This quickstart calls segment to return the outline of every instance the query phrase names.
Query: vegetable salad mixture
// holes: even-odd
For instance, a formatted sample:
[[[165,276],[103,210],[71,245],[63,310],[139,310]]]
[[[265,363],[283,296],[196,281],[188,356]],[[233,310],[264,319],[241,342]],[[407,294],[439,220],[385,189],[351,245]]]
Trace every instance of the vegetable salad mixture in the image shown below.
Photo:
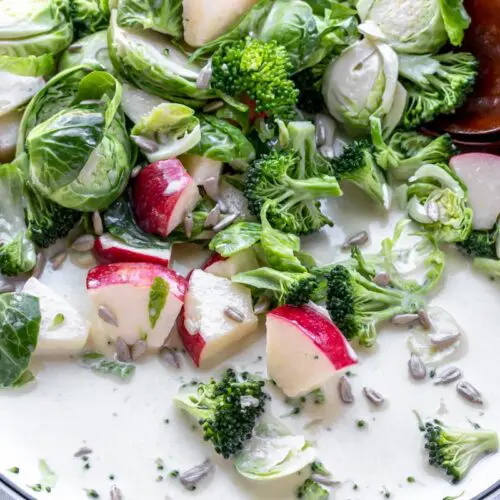
[[[336,377],[342,403],[354,403],[348,370],[359,362],[356,350],[373,348],[388,323],[410,328],[408,375],[417,381],[432,377],[435,384],[456,384],[457,393],[472,405],[483,405],[483,394],[466,380],[458,366],[441,367],[459,347],[465,333],[448,311],[428,304],[430,292],[438,290],[450,245],[474,259],[474,268],[494,277],[500,276],[499,197],[489,202],[491,186],[500,186],[500,158],[484,154],[460,154],[448,134],[430,138],[419,131],[422,125],[461,106],[473,88],[479,67],[475,56],[459,49],[470,20],[461,0],[160,0],[0,0],[0,387],[14,389],[34,382],[30,360],[52,354],[67,355],[93,371],[129,381],[139,358],[157,354],[177,369],[184,354],[198,367],[214,367],[213,379],[187,383],[171,396],[181,419],[191,417],[201,436],[248,481],[270,481],[302,472],[302,485],[286,495],[310,500],[329,499],[337,484],[308,439],[291,431],[269,408],[269,389],[282,391],[295,415],[309,402],[325,404],[324,384]],[[398,206],[404,214],[392,237],[384,239],[377,254],[362,250],[371,237],[365,230],[346,239],[344,260],[322,265],[301,248],[301,236],[327,231],[336,222],[324,213],[323,199],[342,197],[346,185],[353,184],[382,212]],[[467,475],[479,457],[498,450],[497,433],[477,428],[452,429],[442,421],[417,417],[429,462],[455,482]],[[59,269],[69,255],[75,265],[88,269],[86,288],[93,310],[88,318],[39,279],[47,265]],[[267,376],[234,369],[215,370],[257,328],[265,323]],[[185,276],[174,270],[172,247],[188,243],[211,252],[208,260]],[[211,459],[189,470],[168,472],[188,490],[197,489],[214,469]],[[44,479],[31,489],[48,492],[55,488],[55,476],[44,461]],[[363,394],[373,406],[384,407],[385,397],[367,386]],[[113,485],[111,499],[129,498]],[[114,356],[99,347],[103,341],[113,348]],[[86,458],[92,450],[82,448],[77,456]],[[87,497],[98,498],[96,490],[86,489]]]

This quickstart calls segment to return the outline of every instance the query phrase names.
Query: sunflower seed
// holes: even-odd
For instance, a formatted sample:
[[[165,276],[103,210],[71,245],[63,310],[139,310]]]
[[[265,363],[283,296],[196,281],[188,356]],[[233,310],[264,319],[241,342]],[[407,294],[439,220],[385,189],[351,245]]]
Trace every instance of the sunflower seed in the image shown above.
[[[111,488],[110,493],[110,500],[122,500],[125,498],[124,497],[120,489],[115,485],[114,484]]]
[[[87,447],[81,447],[80,449],[75,452],[73,456],[77,458],[91,454],[93,451],[93,450]]]
[[[206,459],[203,463],[188,470],[180,474],[179,478],[182,485],[186,488],[191,490],[205,477],[214,469],[214,467],[210,459]]]
[[[206,89],[209,87],[211,78],[212,78],[212,62],[210,59],[208,62],[201,70],[196,81],[196,87],[199,89]]]
[[[315,122],[316,127],[315,134],[315,138],[317,147],[320,147],[325,145],[326,139],[326,130],[325,126],[324,121],[319,119],[317,115]]]
[[[76,53],[81,51],[83,47],[83,44],[71,44],[67,49],[68,53]]]
[[[331,160],[334,158],[335,158],[335,150],[333,147],[324,145],[326,146],[321,146],[319,149],[321,155],[325,158]]]
[[[450,367],[445,369],[441,372],[437,374],[434,380],[434,385],[445,385],[453,382],[457,380],[462,377],[462,373],[460,369],[456,367]]]
[[[346,376],[342,376],[339,381],[338,388],[340,397],[343,402],[347,404],[350,404],[354,402],[354,398],[351,385],[347,377]]]
[[[417,314],[398,314],[391,319],[391,323],[395,325],[401,326],[408,325],[414,322],[419,320],[419,315]]]
[[[363,245],[368,242],[369,238],[367,231],[362,231],[358,233],[357,233],[345,241],[346,242],[342,245],[342,249],[348,249],[353,246],[359,246]]]
[[[427,373],[427,369],[421,357],[415,354],[412,354],[408,363],[409,371],[411,375],[414,380],[422,380],[426,378]]]
[[[224,106],[224,101],[218,100],[209,103],[205,105],[202,109],[202,111],[206,113],[210,113],[216,111]]]
[[[179,369],[181,365],[178,353],[173,349],[169,347],[163,346],[165,347],[162,347],[159,353],[161,359],[168,363],[169,365]]]
[[[236,322],[241,323],[245,320],[245,317],[243,313],[235,308],[228,306],[224,311],[225,316],[231,319]]]
[[[0,285],[0,294],[7,293],[11,293],[15,291],[16,289],[14,285],[6,283],[7,284],[4,284]]]
[[[421,326],[426,330],[430,330],[432,327],[432,323],[428,314],[424,309],[418,311],[418,318]]]
[[[227,216],[220,221],[213,227],[213,231],[217,233],[221,231],[229,226],[238,218],[240,214],[238,213],[232,213]]]
[[[52,267],[53,270],[57,270],[61,268],[61,267],[65,261],[68,255],[66,251],[62,251],[53,256],[50,260]]]
[[[369,401],[374,404],[374,405],[379,406],[383,404],[385,400],[383,396],[381,394],[374,390],[370,388],[364,386],[363,391],[363,392]]]
[[[332,486],[340,484],[340,481],[337,481],[319,474],[311,474],[311,479],[317,483],[318,483],[325,486]]]
[[[90,234],[86,234],[79,237],[75,240],[71,246],[71,249],[77,252],[87,252],[93,249],[95,242],[95,237]]]
[[[431,220],[433,222],[438,222],[440,219],[440,210],[438,204],[435,202],[431,201],[425,204],[427,205],[425,206],[427,215]]]
[[[115,327],[119,327],[119,324],[116,317],[112,311],[104,305],[100,305],[98,309],[98,316],[106,323],[110,325]]]
[[[212,227],[218,223],[220,215],[220,208],[219,204],[216,204],[214,208],[210,211],[204,223],[204,227],[207,228]]]
[[[217,201],[218,195],[219,194],[218,179],[215,177],[208,177],[203,183],[203,187],[209,198],[210,198],[215,201]]]
[[[144,153],[149,154],[157,152],[159,150],[159,146],[157,142],[151,139],[142,136],[134,135],[129,136],[135,143]]]
[[[45,268],[46,262],[46,258],[43,252],[40,252],[37,256],[37,258],[35,266],[32,271],[31,276],[36,278],[40,278],[41,274],[42,275]]]
[[[138,340],[131,346],[130,351],[131,356],[132,360],[136,360],[145,354],[147,350],[147,344],[146,342],[142,340]]]
[[[373,281],[376,285],[383,287],[386,287],[390,285],[391,281],[390,276],[385,272],[379,272],[374,276]]]
[[[483,405],[483,399],[481,394],[473,385],[466,381],[460,381],[456,387],[457,392],[463,397],[469,401],[473,403]]]
[[[127,343],[126,343],[122,337],[118,337],[116,340],[115,344],[116,354],[117,359],[122,362],[130,362],[132,359],[130,348]]]
[[[443,348],[448,347],[453,344],[458,340],[460,336],[460,332],[452,332],[448,333],[438,333],[428,334],[428,338],[431,344],[438,348]]]
[[[254,309],[254,313],[257,315],[266,313],[269,310],[270,306],[270,302],[269,298],[265,296],[261,296],[257,301],[255,304]]]
[[[139,166],[134,167],[132,171],[131,172],[131,178],[133,179],[137,177],[140,173],[142,169],[142,166],[139,165]]]
[[[191,237],[194,224],[193,222],[193,218],[192,214],[187,214],[184,219],[183,225],[184,227],[184,231],[187,238]]]
[[[100,214],[99,211],[94,211],[92,215],[92,220],[94,232],[99,236],[101,236],[104,232],[103,222]]]

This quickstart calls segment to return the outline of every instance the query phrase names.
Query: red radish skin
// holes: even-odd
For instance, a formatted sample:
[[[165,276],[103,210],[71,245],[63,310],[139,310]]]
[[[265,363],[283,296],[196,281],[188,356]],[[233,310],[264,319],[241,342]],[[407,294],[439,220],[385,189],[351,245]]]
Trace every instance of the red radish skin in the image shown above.
[[[217,253],[214,253],[202,264],[201,269],[210,272],[208,269],[213,265],[219,262],[222,262],[227,260],[228,259],[224,257]]]
[[[202,335],[198,333],[193,335],[189,333],[185,326],[185,308],[183,307],[177,321],[177,329],[182,342],[187,352],[192,359],[196,367],[200,367],[202,353],[204,350],[206,343]]]
[[[97,238],[94,245],[94,255],[100,263],[105,264],[119,262],[140,262],[156,264],[168,267],[171,253],[170,250],[164,249],[159,250],[149,249],[144,249],[132,247],[123,242],[117,240],[107,233]]]
[[[256,106],[256,102],[249,97],[249,96],[245,94],[245,95],[241,96],[241,102],[249,107],[249,118],[251,123],[255,122],[257,119],[262,118],[267,118],[267,114],[264,112],[257,113],[255,110]]]
[[[97,266],[88,272],[86,284],[88,290],[96,289],[112,285],[126,284],[130,284],[137,287],[150,287],[156,277],[160,277],[169,283],[170,288],[168,293],[172,293],[177,298],[183,301],[187,288],[187,280],[176,272],[168,268],[156,264],[146,263],[122,263],[124,262],[105,265]]]
[[[151,164],[144,168],[134,180],[132,186],[132,196],[134,213],[138,224],[144,231],[165,237],[173,231],[183,220],[186,214],[193,210],[200,198],[198,189],[194,182],[178,159],[170,159]]]

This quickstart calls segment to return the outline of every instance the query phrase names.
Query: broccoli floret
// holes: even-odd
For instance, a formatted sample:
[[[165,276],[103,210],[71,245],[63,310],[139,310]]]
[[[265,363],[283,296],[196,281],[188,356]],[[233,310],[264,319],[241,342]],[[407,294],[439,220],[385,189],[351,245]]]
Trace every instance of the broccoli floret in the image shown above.
[[[498,228],[495,226],[492,230],[484,231],[475,230],[470,233],[467,239],[457,244],[457,246],[460,252],[468,256],[476,258],[477,257],[489,259],[497,259],[496,247],[496,243],[498,236]]]
[[[236,98],[246,95],[255,103],[255,113],[264,113],[271,118],[291,119],[294,115],[298,97],[298,91],[290,77],[294,67],[285,48],[274,41],[265,42],[248,37],[246,39],[222,45],[214,54],[212,58],[212,72],[211,85],[214,89],[219,90]]]
[[[472,91],[478,71],[478,61],[471,53],[451,53],[428,56],[407,56],[408,65],[412,68],[405,68],[404,58],[401,59],[400,71],[401,81],[408,92],[407,105],[403,117],[402,123],[405,128],[415,128],[426,122],[432,121],[437,115],[450,113],[462,105],[468,94]],[[420,61],[415,60],[420,57]]]
[[[425,424],[424,428],[425,436],[425,448],[429,451],[429,464],[439,468],[444,471],[453,478],[453,482],[457,482],[463,479],[480,457],[486,454],[497,452],[499,443],[497,433],[490,431],[470,430],[454,429],[447,426],[438,420],[434,420]]]
[[[273,301],[277,305],[281,305],[286,304],[298,306],[310,301],[318,285],[318,281],[316,277],[308,272],[298,273],[280,271],[267,267],[263,267],[258,269],[246,272],[240,273],[232,277],[232,281],[246,285],[261,291]]]
[[[26,220],[29,238],[40,248],[46,248],[53,244],[56,240],[66,237],[70,231],[82,217],[83,213],[63,207],[45,198],[35,189],[31,186],[25,185],[25,191],[27,203],[26,212]]]
[[[389,319],[399,314],[414,313],[423,308],[424,304],[421,298],[412,294],[395,288],[381,287],[355,270],[342,265],[336,265],[327,276],[327,296],[326,305],[331,318],[348,340],[357,339],[362,346],[370,347],[374,345],[377,333],[376,328],[378,323]]]
[[[315,66],[306,69],[294,75],[293,80],[299,92],[298,103],[298,108],[308,113],[315,114],[321,112],[325,106],[324,99],[322,93],[322,86],[323,78],[327,65],[331,59],[325,58],[322,62]]]
[[[296,492],[296,497],[303,500],[328,500],[329,496],[329,491],[317,482],[310,478],[309,478],[301,485],[300,485]]]
[[[174,399],[176,406],[184,410],[198,421],[203,433],[204,440],[212,442],[216,452],[225,458],[229,458],[241,450],[245,442],[250,439],[257,420],[263,413],[265,409],[266,394],[263,389],[264,381],[256,378],[245,372],[238,376],[232,369],[228,369],[219,382],[213,379],[207,383],[200,383],[197,387],[195,392],[177,395]]]
[[[375,160],[375,148],[370,140],[366,139],[361,139],[353,142],[346,148],[341,156],[332,162],[335,176],[340,180],[350,181],[361,189],[371,198],[388,209],[390,201],[388,188],[383,174],[380,170]]]

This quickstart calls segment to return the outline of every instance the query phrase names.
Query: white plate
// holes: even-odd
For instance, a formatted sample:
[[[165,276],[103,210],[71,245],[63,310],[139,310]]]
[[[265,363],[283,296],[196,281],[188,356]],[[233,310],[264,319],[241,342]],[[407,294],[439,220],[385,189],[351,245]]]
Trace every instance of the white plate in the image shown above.
[[[215,455],[192,428],[192,423],[173,409],[171,401],[181,382],[210,375],[194,368],[187,357],[178,371],[151,357],[139,363],[134,378],[125,383],[84,370],[75,360],[46,360],[34,366],[38,381],[25,389],[0,393],[0,471],[19,465],[20,475],[8,475],[22,487],[39,482],[38,459],[43,457],[58,476],[57,485],[50,494],[40,492],[38,498],[69,500],[86,499],[84,488],[93,488],[104,498],[108,498],[111,485],[116,482],[127,500],[204,499],[274,500],[293,499],[295,487],[304,479],[304,475],[264,485],[254,484],[238,476],[229,463],[215,458],[218,470],[194,492],[187,492],[176,479],[167,478],[158,483],[155,458],[163,458],[167,468],[185,470]],[[500,430],[500,326],[500,286],[473,272],[465,259],[448,252],[446,275],[443,285],[431,302],[452,312],[468,336],[468,353],[455,364],[462,368],[467,379],[482,391],[486,402],[483,408],[470,405],[457,395],[453,386],[434,387],[430,381],[415,383],[408,378],[407,330],[385,329],[380,335],[377,349],[360,353],[360,363],[352,380],[357,401],[353,406],[344,406],[338,400],[335,380],[326,388],[327,404],[286,420],[286,424],[317,442],[320,458],[342,484],[333,488],[335,500],[368,500],[382,498],[383,487],[392,493],[391,498],[410,500],[436,500],[465,491],[464,499],[469,499],[500,479],[500,454],[482,460],[461,484],[454,486],[426,463],[422,451],[422,437],[412,410],[417,409],[425,418],[434,416],[443,403],[449,413],[438,415],[448,423],[468,427],[467,418],[487,429]],[[304,249],[313,253],[322,264],[342,258],[340,245],[348,235],[369,227],[373,249],[377,249],[381,240],[392,233],[392,227],[400,216],[395,211],[387,218],[352,189],[346,189],[344,198],[329,203],[327,210],[337,225],[305,240]],[[61,271],[44,273],[43,280],[83,310],[87,307],[84,289],[85,272],[76,270],[68,260]],[[254,342],[219,368],[233,366],[264,374],[266,364],[257,357],[264,354],[264,339],[261,333]],[[366,384],[387,396],[389,404],[382,409],[371,408],[360,392]],[[93,448],[89,470],[84,470],[82,460],[72,456],[83,445]],[[273,393],[272,410],[278,417],[290,409],[282,404],[283,396]],[[302,426],[321,416],[323,423],[305,431]],[[354,423],[359,417],[368,421],[368,428],[360,431]],[[417,483],[407,484],[407,476],[413,476]],[[107,479],[112,473],[116,481]],[[360,487],[353,491],[354,482]]]

